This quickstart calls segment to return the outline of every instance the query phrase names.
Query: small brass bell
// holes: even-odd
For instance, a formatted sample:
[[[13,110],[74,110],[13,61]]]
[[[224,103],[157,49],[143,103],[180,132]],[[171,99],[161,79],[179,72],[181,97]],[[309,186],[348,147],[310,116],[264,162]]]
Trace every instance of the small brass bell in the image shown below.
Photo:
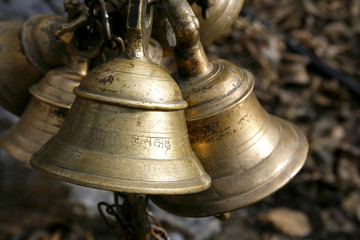
[[[0,105],[10,112],[20,116],[23,112],[27,105],[31,96],[28,91],[29,87],[39,81],[42,75],[47,73],[51,68],[71,65],[75,58],[79,58],[88,59],[98,54],[100,41],[95,41],[87,46],[90,48],[82,49],[78,48],[77,45],[79,35],[76,28],[72,29],[71,38],[70,37],[65,41],[55,34],[58,30],[70,25],[63,16],[40,14],[30,18],[22,25],[18,23],[10,22],[0,22],[0,43],[2,47],[0,49],[0,69],[1,73],[0,80]]]
[[[210,186],[210,180],[196,156],[191,149],[186,127],[184,110],[187,106],[175,81],[159,66],[151,63],[147,54],[148,34],[151,24],[151,16],[145,15],[146,0],[130,1],[126,35],[127,51],[125,56],[116,58],[101,65],[90,71],[78,88],[73,89],[77,96],[60,132],[46,144],[31,160],[31,165],[37,170],[64,181],[84,186],[114,191],[133,193],[172,194],[179,194],[192,193],[205,190]]]
[[[10,155],[22,162],[29,164],[32,154],[36,152],[52,137],[58,132],[75,97],[73,90],[74,87],[78,86],[83,76],[68,68],[64,67],[51,70],[47,73],[43,79],[36,84],[32,86],[29,90],[32,95],[30,102],[19,121],[0,137],[0,146]]]
[[[63,66],[70,66],[73,61],[74,55],[79,58],[82,57],[86,59],[94,56],[98,51],[98,46],[93,47],[91,50],[85,51],[81,51],[75,46],[73,41],[67,42],[63,41],[55,35],[56,32],[59,28],[67,23],[66,18],[62,16],[56,15],[40,14],[31,17],[24,23],[21,34],[22,38],[22,45],[25,53],[30,62],[40,70],[44,74],[52,68]]]
[[[0,104],[3,108],[16,115],[21,115],[30,99],[30,94],[28,91],[29,87],[38,81],[41,77],[42,73],[30,63],[23,52],[21,44],[20,35],[22,27],[22,24],[15,22],[5,21],[7,22],[0,22],[0,73]]]
[[[305,161],[308,149],[308,144],[306,138],[299,128],[287,121],[268,114],[261,106],[253,93],[254,81],[253,75],[247,71],[239,68],[224,60],[208,61],[201,46],[198,41],[193,48],[175,48],[178,66],[181,71],[176,77],[185,99],[190,105],[185,112],[189,133],[192,148],[201,161],[205,169],[212,178],[212,185],[208,190],[195,194],[172,196],[155,196],[151,198],[156,204],[168,211],[175,214],[188,217],[201,217],[219,214],[239,209],[255,202],[269,195],[287,183],[301,168]],[[186,6],[175,10],[170,3],[174,0],[167,0],[169,15],[176,17],[177,14],[185,18]],[[195,62],[203,64],[195,68],[191,68],[190,62]],[[179,39],[180,44],[182,34],[181,33]],[[191,33],[187,31],[189,37]],[[187,55],[182,55],[185,51]],[[195,32],[193,36],[197,36]]]

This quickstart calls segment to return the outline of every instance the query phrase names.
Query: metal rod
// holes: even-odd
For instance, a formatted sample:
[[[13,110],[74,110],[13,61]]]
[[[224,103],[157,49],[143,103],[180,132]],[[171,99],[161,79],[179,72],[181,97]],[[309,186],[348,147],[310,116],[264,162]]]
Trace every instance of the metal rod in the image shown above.
[[[191,7],[186,0],[168,0],[162,2],[161,7],[168,19],[174,31],[176,38],[176,45],[174,49],[174,53],[178,72],[178,76],[186,78],[199,76],[207,72],[211,69],[211,65],[200,42],[199,29],[199,22],[194,13]]]

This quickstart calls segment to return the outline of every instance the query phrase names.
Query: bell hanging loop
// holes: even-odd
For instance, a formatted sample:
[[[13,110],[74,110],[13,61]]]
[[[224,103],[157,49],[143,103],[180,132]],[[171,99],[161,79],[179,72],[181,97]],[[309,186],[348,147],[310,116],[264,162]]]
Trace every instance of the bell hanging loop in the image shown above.
[[[38,153],[34,154],[31,160],[31,164],[36,170],[64,181],[84,186],[107,190],[130,193],[157,194],[182,194],[198,192],[207,189],[210,185],[210,178],[205,172],[197,157],[191,149],[185,121],[184,110],[187,106],[175,81],[165,70],[150,61],[147,52],[148,36],[151,25],[151,11],[146,11],[146,0],[129,1],[127,28],[125,38],[127,51],[124,56],[119,56],[92,69],[74,91],[77,96],[59,133],[48,142]]]

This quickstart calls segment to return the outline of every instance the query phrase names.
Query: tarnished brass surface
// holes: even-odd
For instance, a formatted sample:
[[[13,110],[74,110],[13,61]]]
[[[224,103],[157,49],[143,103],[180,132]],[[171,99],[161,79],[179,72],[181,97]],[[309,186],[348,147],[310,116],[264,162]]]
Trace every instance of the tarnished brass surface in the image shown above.
[[[66,68],[60,68],[49,71],[41,81],[31,87],[30,90],[32,97],[29,104],[18,122],[0,137],[0,146],[9,154],[20,161],[29,164],[30,159],[32,154],[36,152],[52,137],[57,133],[64,121],[66,115],[75,97],[73,90],[74,86],[78,86],[82,77],[73,71]]]
[[[67,24],[65,17],[56,15],[48,15],[43,14],[36,15],[27,20],[23,25],[13,22],[0,22],[0,69],[1,73],[0,78],[0,104],[9,111],[17,115],[21,115],[30,99],[29,87],[40,80],[41,76],[52,68],[62,66],[69,66],[80,59],[87,59],[98,54],[99,48],[101,42],[99,38],[97,43],[85,44],[78,48],[77,43],[81,40],[76,32],[71,32],[72,39],[69,37],[65,42],[60,38],[56,37],[55,32]],[[86,72],[78,73],[84,75]],[[75,28],[70,30],[76,31]]]
[[[163,51],[161,46],[159,42],[156,40],[152,38],[150,38],[148,48],[149,56],[152,62],[158,65],[160,65],[161,62],[163,57]],[[106,52],[105,55],[106,60],[110,60],[120,55],[119,51],[121,50],[117,49],[114,49],[114,50]],[[93,59],[91,61],[91,65],[94,66],[100,65],[100,64],[104,62],[102,55],[98,55]]]
[[[23,49],[26,55],[32,64],[38,68],[41,72],[45,74],[51,68],[55,67],[68,65],[72,62],[71,57],[66,50],[66,44],[61,42],[55,37],[54,33],[58,26],[62,24],[66,23],[66,18],[62,16],[57,15],[39,14],[40,15],[35,15],[30,18],[24,23],[22,31],[22,43]]]
[[[302,167],[306,158],[308,147],[307,141],[302,131],[289,122],[270,115],[263,109],[252,92],[254,83],[253,76],[245,70],[239,69],[228,62],[222,60],[213,62],[214,68],[208,76],[185,82],[179,82],[185,99],[189,102],[189,107],[186,111],[186,116],[190,139],[192,148],[201,161],[206,171],[212,178],[212,184],[209,190],[195,194],[179,196],[155,196],[151,198],[157,205],[174,214],[191,217],[200,217],[213,215],[238,209],[253,203],[269,195],[280,188],[292,178]]]
[[[0,105],[7,110],[16,115],[21,115],[30,100],[30,94],[28,90],[31,85],[40,80],[42,73],[30,63],[23,52],[20,39],[22,24],[14,22],[0,22]]]
[[[212,184],[210,188],[203,192],[188,195],[176,196],[153,196],[152,199],[157,205],[174,214],[190,217],[200,217],[220,214],[235,210],[255,202],[269,195],[281,187],[293,177],[304,164],[308,149],[308,144],[306,138],[300,129],[287,121],[269,115],[261,106],[252,92],[254,85],[254,78],[252,74],[224,60],[208,61],[200,43],[195,20],[189,6],[182,2],[181,7],[174,8],[181,4],[175,0],[168,0],[162,4],[172,26],[176,29],[176,20],[181,22],[182,29],[175,31],[179,43],[174,50],[178,71],[174,75],[189,106],[185,111],[191,146],[212,179]]]
[[[101,42],[101,37],[95,42],[90,44],[90,46],[76,46],[83,40],[78,38],[76,31],[78,29],[70,29],[75,32],[70,32],[72,37],[68,37],[66,40],[60,36],[59,38],[55,33],[59,31],[69,24],[64,16],[54,15],[41,14],[30,17],[24,24],[21,35],[23,49],[30,62],[40,70],[44,74],[52,68],[64,66],[70,66],[74,63],[75,59],[90,59],[98,54]]]
[[[60,132],[45,145],[31,160],[31,165],[39,171],[64,181],[89,187],[129,193],[162,194],[182,194],[198,192],[207,189],[210,184],[210,178],[205,172],[198,159],[191,149],[186,127],[184,110],[187,106],[176,83],[166,71],[159,66],[150,63],[147,53],[147,37],[150,23],[145,23],[145,0],[140,0],[137,4],[130,0],[127,28],[127,52],[125,56],[108,61],[92,70],[75,90],[77,96]]]
[[[177,74],[189,77],[198,76],[208,71],[210,67],[210,63],[208,61],[200,41],[199,29],[200,31],[199,21],[189,5],[186,1],[169,0],[162,2],[161,7],[174,31],[176,39],[176,45],[174,48],[175,57],[177,69]]]
[[[206,10],[206,19],[202,15],[202,9],[196,4],[192,4],[191,6],[195,15],[199,21],[200,27],[199,31],[201,42],[203,46],[207,46],[224,33],[228,30],[231,25],[239,14],[243,5],[244,0],[215,0],[213,5]],[[174,46],[169,45],[166,34],[162,28],[160,19],[157,17],[154,22],[154,30],[152,35],[155,39],[159,41],[163,48],[164,56],[171,56],[173,55],[171,47]],[[166,4],[166,0],[162,2]],[[182,1],[178,1],[179,3]]]

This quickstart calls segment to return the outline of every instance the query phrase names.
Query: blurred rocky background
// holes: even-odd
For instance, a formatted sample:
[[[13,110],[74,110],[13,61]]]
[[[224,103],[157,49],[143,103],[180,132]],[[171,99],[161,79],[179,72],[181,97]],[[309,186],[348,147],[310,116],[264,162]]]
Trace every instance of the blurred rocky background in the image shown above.
[[[245,0],[244,9],[229,31],[205,49],[210,57],[226,59],[253,72],[257,79],[255,89],[256,96],[268,112],[296,123],[307,135],[310,145],[309,155],[305,165],[298,175],[286,186],[271,196],[251,206],[231,213],[231,217],[224,223],[212,217],[201,219],[182,218],[171,215],[151,205],[151,209],[173,240],[187,239],[192,240],[208,239],[221,240],[237,239],[250,240],[327,239],[360,239],[360,178],[359,174],[360,144],[360,67],[360,0]],[[0,151],[0,239],[40,239],[44,240],[71,239],[117,239],[97,213],[97,203],[101,201],[112,202],[112,195],[108,192],[84,188],[62,183],[39,175],[9,156],[4,151]],[[61,0],[0,0],[0,20],[12,20],[21,22],[36,13],[63,13]],[[0,109],[0,133],[11,127],[17,118]]]

